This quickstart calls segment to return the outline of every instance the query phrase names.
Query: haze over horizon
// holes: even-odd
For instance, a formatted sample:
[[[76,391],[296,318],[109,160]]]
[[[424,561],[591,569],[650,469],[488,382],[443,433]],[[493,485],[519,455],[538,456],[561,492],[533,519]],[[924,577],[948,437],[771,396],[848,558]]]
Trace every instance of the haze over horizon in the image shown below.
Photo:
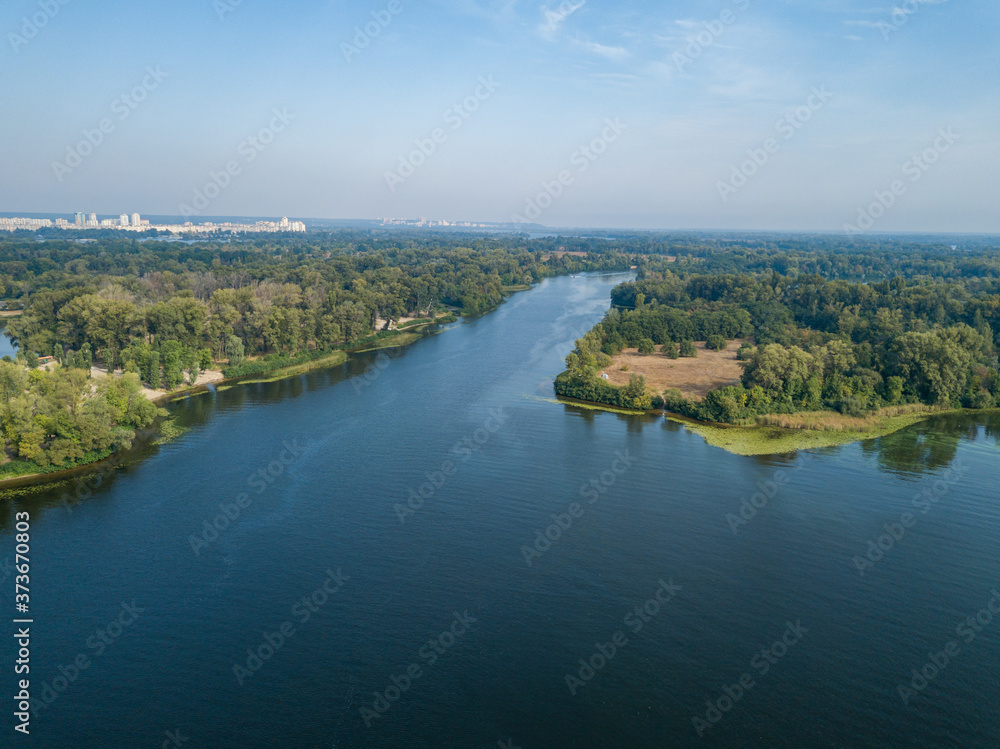
[[[294,9],[234,0],[180,0],[168,7],[15,0],[4,17],[4,94],[17,113],[0,124],[7,144],[0,159],[0,207],[5,211],[179,214],[188,206],[201,215],[281,215],[322,218],[424,217],[502,223],[517,216],[549,226],[655,229],[839,230],[867,215],[871,231],[1000,232],[994,198],[998,187],[998,7],[925,0],[876,7],[852,0],[765,5],[754,0],[622,4],[458,0],[296,3]]]

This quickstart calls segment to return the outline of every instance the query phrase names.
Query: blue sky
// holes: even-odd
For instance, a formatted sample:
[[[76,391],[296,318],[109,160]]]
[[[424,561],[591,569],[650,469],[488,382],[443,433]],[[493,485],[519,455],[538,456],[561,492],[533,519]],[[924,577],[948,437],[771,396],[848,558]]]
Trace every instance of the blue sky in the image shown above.
[[[488,0],[334,0],[280,4],[251,0],[181,0],[147,5],[75,0],[6,0],[2,29],[0,211],[176,214],[185,206],[203,214],[344,218],[407,217],[493,221],[530,218],[551,226],[838,230],[870,220],[870,231],[1000,231],[1000,4],[941,0],[880,5],[878,0],[624,2]]]

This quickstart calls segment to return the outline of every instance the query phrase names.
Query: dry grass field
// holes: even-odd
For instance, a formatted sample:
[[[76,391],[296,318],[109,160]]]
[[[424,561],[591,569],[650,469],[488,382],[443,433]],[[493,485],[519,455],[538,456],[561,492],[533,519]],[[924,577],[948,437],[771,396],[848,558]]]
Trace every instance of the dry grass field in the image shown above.
[[[722,352],[705,349],[705,342],[694,343],[699,355],[695,358],[670,359],[658,352],[647,356],[639,355],[636,348],[625,349],[621,354],[614,357],[611,365],[601,372],[608,374],[608,382],[620,386],[627,384],[631,374],[644,375],[648,387],[660,393],[667,388],[679,388],[686,398],[703,399],[710,390],[739,383],[743,369],[736,357],[736,352],[743,341],[735,339],[728,341],[728,348]],[[622,371],[621,366],[628,366],[628,371]]]

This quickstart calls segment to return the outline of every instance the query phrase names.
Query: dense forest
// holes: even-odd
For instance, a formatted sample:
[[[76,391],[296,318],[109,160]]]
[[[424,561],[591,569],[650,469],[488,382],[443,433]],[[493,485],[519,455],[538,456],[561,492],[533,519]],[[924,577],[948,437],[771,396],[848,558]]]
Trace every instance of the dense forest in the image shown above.
[[[85,462],[131,442],[135,431],[153,422],[157,409],[142,395],[141,386],[170,390],[195,380],[203,369],[222,367],[227,376],[263,371],[381,335],[402,318],[453,319],[441,315],[481,313],[501,303],[507,295],[549,276],[580,271],[628,269],[630,260],[610,251],[590,258],[529,252],[522,245],[465,237],[466,247],[453,240],[443,244],[409,237],[383,238],[347,233],[336,238],[319,238],[183,243],[109,236],[87,241],[12,237],[0,239],[0,287],[9,309],[23,309],[22,315],[7,319],[7,333],[18,346],[17,362],[3,362],[0,413],[7,459],[0,473],[22,473]],[[93,365],[124,372],[125,377],[89,380]],[[52,357],[55,363],[38,370],[40,357]]]
[[[586,270],[627,269],[628,259],[613,252],[588,260],[568,255],[543,260],[540,254],[499,248],[439,247],[396,242],[383,247],[326,245],[320,242],[280,242],[184,244],[109,240],[95,243],[0,241],[0,286],[7,291],[9,307],[23,306],[24,314],[8,323],[8,332],[26,354],[51,355],[61,362],[88,367],[92,359],[140,373],[148,384],[173,386],[180,382],[181,372],[208,365],[213,361],[239,361],[251,357],[328,349],[360,339],[405,317],[425,317],[451,308],[464,315],[482,312],[498,305],[512,288],[523,287],[550,275]]]
[[[940,238],[839,237],[830,235],[594,233],[581,237],[347,229],[292,235],[254,235],[190,241],[102,232],[17,232],[0,237],[0,299],[8,310],[24,312],[7,320],[7,332],[18,346],[17,362],[1,363],[0,416],[7,456],[0,472],[43,470],[85,462],[127,444],[158,416],[140,388],[176,389],[212,367],[229,376],[267,370],[389,334],[396,325],[487,312],[513,292],[552,275],[635,268],[636,281],[615,288],[608,316],[578,343],[556,385],[560,394],[631,407],[659,406],[714,422],[749,423],[758,415],[824,408],[859,415],[886,405],[913,403],[994,406],[1000,396],[995,355],[1000,319],[1000,252],[987,238],[965,237],[960,247]],[[608,356],[633,345],[652,355],[689,355],[692,340],[752,339],[738,354],[746,363],[742,384],[710,393],[704,401],[688,402],[675,392],[652,393],[638,376],[621,389],[602,381],[597,374]],[[116,378],[89,380],[94,365],[122,373]],[[39,370],[39,357],[55,360]]]
[[[974,408],[1000,406],[1000,376],[997,371],[997,333],[1000,329],[1000,280],[995,276],[998,255],[986,252],[973,263],[964,255],[944,254],[921,264],[922,273],[907,277],[899,275],[863,282],[825,279],[821,274],[781,273],[771,268],[756,273],[684,274],[676,264],[644,265],[636,282],[621,284],[612,291],[612,307],[603,321],[579,341],[556,385],[558,394],[633,408],[665,405],[668,410],[707,421],[740,424],[754,423],[758,415],[830,410],[858,417],[885,407],[912,404]],[[715,338],[753,340],[737,353],[744,364],[741,384],[714,390],[702,401],[689,402],[676,391],[652,394],[638,376],[621,389],[600,380],[598,372],[626,347],[667,347],[673,357],[676,346]],[[877,252],[855,259],[872,277],[883,262]],[[828,262],[823,253],[814,253],[813,266]],[[982,276],[970,272],[976,267],[984,269]]]

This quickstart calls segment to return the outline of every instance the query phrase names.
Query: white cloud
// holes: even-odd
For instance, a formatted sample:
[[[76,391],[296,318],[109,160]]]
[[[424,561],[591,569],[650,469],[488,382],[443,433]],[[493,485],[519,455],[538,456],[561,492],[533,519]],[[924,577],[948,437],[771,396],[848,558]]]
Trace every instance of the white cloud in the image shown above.
[[[630,53],[623,47],[603,45],[595,42],[583,41],[576,40],[576,44],[583,47],[588,51],[611,60],[622,60],[628,57]]]

